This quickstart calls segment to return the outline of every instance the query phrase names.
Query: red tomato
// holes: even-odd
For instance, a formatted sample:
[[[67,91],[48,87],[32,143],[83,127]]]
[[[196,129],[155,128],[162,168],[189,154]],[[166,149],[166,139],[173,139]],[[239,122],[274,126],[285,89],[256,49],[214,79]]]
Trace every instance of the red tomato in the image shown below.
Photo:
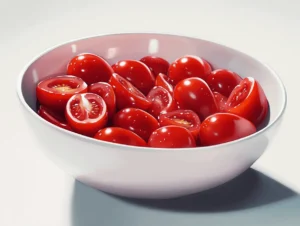
[[[69,124],[75,132],[85,135],[90,136],[94,136],[95,133],[106,125],[108,117],[107,108],[106,104],[102,97],[96,94],[92,93],[86,93],[84,94],[77,94],[72,96],[69,100],[66,107],[66,118]]]
[[[91,84],[88,89],[88,92],[97,94],[102,97],[106,104],[108,113],[108,118],[111,120],[116,110],[116,97],[113,89],[111,85],[107,83],[103,82],[99,82],[97,83]]]
[[[151,104],[144,95],[143,93],[142,93],[134,86],[128,81],[122,77],[115,73],[114,72],[112,76],[108,83],[113,87],[116,97],[116,101],[117,107],[120,110],[124,108],[131,107],[139,108],[145,110],[149,108]]]
[[[57,126],[67,130],[72,131],[71,127],[67,124],[66,120],[58,114],[45,107],[42,105],[40,105],[38,112],[39,116],[40,116],[49,122]]]
[[[74,75],[81,78],[89,85],[93,83],[100,82],[108,82],[108,81],[111,76],[113,72],[113,70],[109,64],[108,62],[107,62],[102,58],[94,54],[88,53],[83,53],[85,54],[80,54],[71,59],[67,67],[67,73],[71,75]]]
[[[247,77],[242,80],[239,85],[236,86],[229,97],[227,103],[226,102],[227,108],[227,112],[232,113],[238,115],[247,119],[253,123],[257,126],[266,118],[269,108],[268,101],[264,92],[260,85],[255,79],[251,77]]]
[[[205,146],[214,145],[228,142],[242,138],[252,134],[256,132],[256,129],[252,122],[251,122],[246,119],[236,115],[229,113],[217,113],[210,116],[203,121],[200,127],[200,133],[199,133],[201,144]]]
[[[155,82],[155,86],[160,86],[164,88],[168,91],[169,91],[172,96],[173,94],[173,86],[168,82],[168,78],[165,74],[161,73],[159,73],[156,78]]]
[[[110,142],[127,145],[136,146],[147,146],[147,143],[140,137],[136,134],[128,130],[122,128],[116,127],[108,127],[103,129],[102,129],[99,131],[97,133],[94,137],[96,139],[108,142]]]
[[[168,74],[173,83],[176,84],[182,80],[187,78],[194,77],[198,77],[204,79],[202,80],[206,80],[207,76],[211,73],[211,69],[205,62],[202,58],[195,56],[190,55],[186,55],[186,56],[180,58],[176,60],[170,65],[169,69]]]
[[[187,148],[196,147],[195,139],[189,130],[180,126],[170,125],[168,126],[160,127],[152,133],[149,139],[148,144],[150,147],[161,148]]]
[[[115,115],[113,124],[114,126],[123,128],[131,131],[135,133],[145,140],[147,142],[152,132],[158,128],[159,128],[159,124],[156,118],[155,118],[151,115],[143,110],[135,108],[127,108],[120,111]]]
[[[196,139],[198,137],[201,123],[199,118],[197,114],[194,112],[190,110],[174,110],[176,111],[169,112],[165,114],[161,114],[159,118],[159,120],[160,126],[164,126],[173,125],[181,126],[187,128],[193,135]]]
[[[226,97],[228,97],[234,88],[240,83],[242,79],[240,76],[233,72],[225,69],[219,69],[212,71],[210,75],[207,78],[207,82],[212,91],[214,91],[218,92]]]
[[[213,94],[206,82],[202,78],[193,77],[189,78],[183,80],[176,85],[174,89],[174,97],[181,109],[188,109],[192,110],[196,112],[200,118],[200,120],[203,120],[210,115],[218,112],[218,108]]]
[[[154,116],[154,117],[158,118],[158,117],[161,113],[163,114],[170,111],[174,110],[176,108],[176,104],[171,94],[165,89],[159,86],[155,86],[149,93],[147,96],[148,101],[149,100],[151,104],[148,110],[148,112]]]
[[[77,77],[69,75],[64,75],[62,76],[58,76],[45,79],[38,83],[36,87],[36,95],[41,105],[47,106],[47,107],[57,111],[64,111],[68,100],[75,94],[82,93],[87,93],[87,84],[81,79]]]
[[[205,68],[205,71],[212,71],[212,67],[210,63],[207,61],[203,59]]]
[[[226,103],[228,99],[228,98],[217,92],[213,92],[215,99],[219,109],[219,111],[224,112],[226,109]]]
[[[154,76],[156,76],[160,73],[166,74],[168,73],[169,65],[170,65],[168,61],[160,57],[152,56],[146,56],[139,60],[142,62],[147,65],[152,72],[153,72]]]
[[[154,85],[155,81],[155,79],[152,73],[148,67],[143,63],[139,61],[133,60],[124,60],[118,62],[112,66],[114,72],[118,74],[124,78],[131,83],[145,95],[147,95]]]

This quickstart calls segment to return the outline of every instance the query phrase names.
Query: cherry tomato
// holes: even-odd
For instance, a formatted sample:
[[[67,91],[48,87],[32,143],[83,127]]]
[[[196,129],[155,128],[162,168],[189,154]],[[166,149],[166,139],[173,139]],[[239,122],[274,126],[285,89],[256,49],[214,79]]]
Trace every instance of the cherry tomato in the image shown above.
[[[156,118],[155,118],[147,112],[143,110],[135,108],[125,108],[117,113],[114,118],[114,122],[113,124],[114,126],[123,128],[131,131],[135,133],[145,140],[147,142],[152,132],[158,128],[159,128],[159,124]]]
[[[73,58],[72,58],[67,67],[67,73],[70,75],[74,75],[81,78],[89,85],[93,83],[100,82],[108,82],[108,81],[111,76],[113,72],[113,70],[109,64],[108,62],[107,62],[102,58],[94,54],[88,53],[84,53],[78,55]]]
[[[64,75],[62,76],[57,76],[45,79],[38,83],[36,89],[36,95],[41,105],[47,106],[49,108],[58,111],[64,111],[68,100],[75,94],[82,93],[87,93],[87,84],[81,79],[77,77],[69,75]]]
[[[71,97],[68,102],[66,108],[66,118],[69,124],[75,132],[85,135],[90,136],[94,136],[95,133],[106,125],[108,118],[107,107],[105,102],[102,97],[96,94],[92,93],[86,93],[84,94],[76,94]]]
[[[216,113],[206,118],[202,123],[200,127],[200,133],[199,133],[201,144],[205,146],[214,145],[228,142],[242,138],[252,134],[256,132],[256,129],[252,122],[246,119],[236,115],[229,113]]]
[[[161,148],[187,148],[196,147],[195,139],[189,130],[180,126],[170,125],[168,126],[160,127],[152,133],[149,139],[148,144],[150,147]]]
[[[212,91],[214,91],[218,92],[226,97],[228,97],[234,88],[240,83],[242,79],[240,76],[233,72],[225,69],[219,69],[212,71],[210,75],[207,78],[207,82]]]
[[[168,81],[168,76],[164,75],[166,74],[160,73],[159,73],[156,78],[155,82],[155,86],[160,86],[164,88],[168,91],[169,91],[172,96],[173,94],[173,87]]]
[[[208,116],[217,112],[218,112],[218,108],[213,94],[206,82],[202,79],[197,77],[191,77],[193,78],[188,78],[181,81],[175,86],[174,91],[174,97],[181,109],[188,109],[192,110],[196,112],[200,118],[200,120],[204,120]]]
[[[168,61],[160,57],[152,56],[146,56],[139,60],[142,62],[147,65],[152,72],[153,72],[154,76],[156,76],[160,73],[166,74],[168,73],[169,65],[170,65]]]
[[[109,127],[102,129],[99,131],[97,133],[94,137],[96,139],[104,141],[110,142],[127,145],[136,146],[147,146],[147,143],[140,137],[136,134],[127,129],[116,127]]]
[[[205,62],[202,58],[195,56],[190,55],[186,55],[186,56],[180,58],[176,60],[172,63],[171,64],[169,68],[168,75],[175,85],[176,84],[182,80],[187,78],[194,77],[198,77],[204,79],[202,80],[206,80],[207,76],[211,73],[211,69]]]
[[[159,120],[160,126],[164,126],[173,125],[181,126],[187,128],[193,135],[196,139],[198,137],[201,123],[199,118],[197,114],[194,112],[190,110],[174,110],[176,111],[169,112],[165,114],[161,114],[159,118]]]
[[[155,79],[150,69],[143,63],[139,61],[133,60],[124,60],[118,62],[112,66],[114,72],[118,74],[124,78],[131,83],[145,95],[147,95],[154,85],[155,81]]]
[[[108,118],[111,120],[116,110],[116,97],[113,89],[111,85],[107,83],[103,82],[99,82],[97,83],[91,84],[88,89],[88,92],[97,94],[102,97],[106,104],[108,113]]]
[[[67,130],[72,131],[71,127],[68,125],[65,119],[55,112],[54,112],[42,105],[39,106],[38,114],[43,118],[49,122],[57,126]]]
[[[154,117],[158,118],[158,117],[161,113],[163,114],[170,111],[174,110],[176,108],[176,104],[171,94],[165,89],[159,86],[155,86],[149,93],[147,96],[148,101],[149,100],[151,104],[148,110],[148,112],[154,116]]]
[[[226,103],[228,99],[228,98],[217,92],[213,92],[214,96],[220,112],[224,112],[226,109]]]
[[[207,61],[203,59],[202,59],[204,62],[205,71],[212,71],[212,67],[210,63]]]
[[[268,101],[264,92],[258,81],[251,77],[247,77],[242,80],[239,85],[236,86],[229,97],[227,103],[226,102],[227,108],[227,112],[232,113],[238,115],[247,119],[253,123],[257,126],[266,118],[269,108]]]
[[[143,93],[142,93],[134,86],[128,81],[122,77],[115,73],[114,72],[112,76],[108,83],[113,87],[116,97],[116,101],[117,107],[120,110],[124,108],[131,107],[139,108],[143,110],[147,110],[150,106],[151,104],[144,95]]]

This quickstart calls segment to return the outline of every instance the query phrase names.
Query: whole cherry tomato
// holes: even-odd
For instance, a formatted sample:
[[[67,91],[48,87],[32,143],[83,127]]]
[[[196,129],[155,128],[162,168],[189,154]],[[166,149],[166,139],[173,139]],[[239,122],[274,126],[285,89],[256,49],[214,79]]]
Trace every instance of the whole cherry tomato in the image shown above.
[[[154,116],[154,117],[158,118],[158,117],[161,113],[163,114],[170,111],[174,110],[176,108],[176,104],[171,94],[165,89],[159,86],[155,86],[149,93],[147,96],[147,98],[151,104],[148,110],[148,112]]]
[[[168,126],[160,127],[152,133],[149,139],[148,144],[150,147],[161,148],[187,148],[196,147],[195,139],[189,130],[180,126],[170,125]]]
[[[71,59],[67,67],[67,72],[69,75],[73,75],[81,78],[89,85],[93,83],[100,82],[108,82],[108,81],[111,76],[113,72],[113,70],[109,64],[108,62],[107,62],[102,58],[94,54],[88,53],[84,53],[78,55]]]
[[[83,93],[87,93],[87,84],[80,78],[74,76],[68,75],[64,75],[62,76],[58,76],[47,78],[38,83],[36,87],[36,94],[38,101],[39,99],[40,104],[45,106],[56,111],[64,112],[67,102],[74,94]]]
[[[154,85],[155,81],[155,78],[152,73],[150,69],[143,63],[139,61],[133,60],[123,60],[118,62],[112,66],[114,72],[121,76],[131,83],[145,95],[147,95]]]
[[[194,77],[198,77],[204,80],[206,80],[206,79],[211,72],[211,68],[207,65],[203,59],[199,57],[190,55],[185,56],[175,60],[170,66],[169,68],[168,75],[175,85],[176,84],[182,80],[187,78]]]
[[[156,78],[155,82],[155,86],[160,86],[164,88],[168,91],[169,91],[172,96],[173,94],[173,87],[168,81],[168,76],[164,75],[166,74],[160,73],[159,73]]]
[[[253,123],[246,119],[236,115],[229,113],[216,113],[206,118],[202,123],[200,127],[200,132],[199,134],[201,143],[203,146],[207,146],[219,144],[228,142],[236,140],[247,136],[252,134],[256,132],[256,128]]]
[[[159,128],[159,124],[156,118],[155,118],[147,112],[143,110],[135,108],[126,108],[120,111],[115,115],[113,124],[114,126],[123,128],[131,131],[135,133],[145,140],[146,141],[148,141],[149,137],[153,131]]]
[[[218,107],[213,94],[206,82],[202,79],[197,77],[191,77],[193,78],[188,78],[181,81],[175,86],[174,91],[174,97],[181,109],[188,109],[192,110],[196,112],[200,118],[200,120],[204,120],[208,116],[217,112],[218,112]]]
[[[228,99],[228,98],[217,92],[213,92],[214,96],[220,112],[222,112],[226,111],[226,103]]]
[[[66,113],[65,113],[67,121],[74,131],[83,135],[90,136],[94,136],[96,132],[105,126],[108,120],[108,116],[106,104],[102,97],[96,94],[92,93],[87,93],[83,94],[76,94],[71,97],[68,102],[66,108]]]
[[[136,146],[147,146],[147,143],[140,137],[136,134],[127,129],[116,127],[107,127],[98,131],[94,137],[96,139],[108,142],[110,142],[127,145]]]
[[[97,82],[99,83],[94,83],[89,86],[88,91],[88,92],[97,94],[102,97],[106,104],[108,113],[108,118],[111,120],[116,110],[116,97],[113,89],[111,85],[105,82]]]
[[[168,73],[169,65],[170,65],[168,61],[160,57],[152,56],[146,56],[139,60],[142,62],[147,65],[152,72],[153,72],[154,76],[156,76],[160,73],[166,74]]]
[[[159,120],[160,126],[164,126],[173,125],[181,126],[186,128],[192,133],[196,140],[197,136],[198,138],[200,127],[201,121],[196,113],[190,110],[176,110],[174,111],[165,113],[160,115]]]
[[[265,120],[267,113],[269,109],[268,101],[264,92],[258,81],[251,77],[247,77],[242,80],[239,85],[236,86],[229,97],[226,104],[228,109],[227,112],[232,113],[238,115],[247,119],[253,123],[257,126],[261,124]]]
[[[212,67],[210,63],[206,60],[202,59],[204,61],[205,71],[212,71]]]
[[[212,71],[210,75],[207,78],[207,82],[212,91],[215,91],[225,96],[226,97],[228,97],[234,88],[241,82],[242,78],[237,74],[231,71],[224,69],[219,69]]]

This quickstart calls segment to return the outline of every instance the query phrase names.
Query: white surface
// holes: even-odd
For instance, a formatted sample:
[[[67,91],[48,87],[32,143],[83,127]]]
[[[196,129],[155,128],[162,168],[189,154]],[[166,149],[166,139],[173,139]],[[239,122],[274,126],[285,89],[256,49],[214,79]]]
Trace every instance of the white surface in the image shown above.
[[[0,47],[2,53],[0,57],[2,85],[0,90],[2,103],[0,112],[2,120],[0,134],[1,149],[0,168],[1,187],[0,200],[0,225],[10,226],[21,225],[32,226],[47,225],[65,226],[102,225],[150,225],[167,224],[171,218],[180,225],[186,219],[196,223],[195,215],[180,219],[181,214],[174,215],[167,213],[162,217],[158,217],[157,211],[148,212],[146,218],[146,209],[135,209],[131,206],[127,206],[122,202],[118,205],[116,200],[76,183],[40,154],[38,146],[33,144],[32,136],[29,131],[23,129],[25,125],[21,118],[15,91],[16,77],[25,64],[33,57],[45,49],[64,41],[85,36],[111,32],[141,31],[169,32],[197,36],[231,46],[258,58],[272,66],[280,75],[287,89],[288,97],[287,111],[279,133],[264,155],[255,163],[254,168],[266,174],[291,189],[300,192],[299,165],[300,154],[298,142],[299,111],[298,101],[299,79],[298,70],[300,46],[299,42],[300,32],[300,2],[295,0],[283,1],[273,1],[271,5],[268,0],[229,0],[225,2],[220,0],[200,1],[188,1],[169,4],[162,1],[153,1],[145,3],[135,4],[130,0],[122,3],[105,1],[42,1],[28,0],[23,2],[15,0],[5,1],[1,0],[0,15],[1,40]],[[198,222],[209,222],[213,225],[220,225],[220,222],[232,225],[237,222],[256,222],[258,226],[263,223],[277,225],[298,225],[283,222],[291,220],[299,221],[299,199],[295,199],[283,204],[274,203],[267,207],[259,207],[248,212],[228,213],[229,218],[225,222],[223,214],[216,214],[212,220],[210,215],[199,214]],[[102,214],[93,212],[100,208],[100,202],[106,203],[106,209],[102,208]],[[262,191],[270,194],[274,187],[268,187],[268,191]],[[285,211],[286,218],[279,216]],[[139,222],[138,215],[144,220]],[[113,216],[110,220],[104,217]]]

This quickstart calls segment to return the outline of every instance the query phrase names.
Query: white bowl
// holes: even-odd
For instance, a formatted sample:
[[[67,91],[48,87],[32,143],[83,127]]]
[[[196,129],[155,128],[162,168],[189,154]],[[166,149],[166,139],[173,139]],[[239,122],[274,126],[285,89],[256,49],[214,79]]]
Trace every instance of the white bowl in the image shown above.
[[[286,94],[285,89],[277,74],[266,65],[239,51],[211,42],[199,39],[166,34],[140,33],[132,33],[130,34],[112,34],[93,37],[72,41],[46,51],[37,57],[21,72],[17,86],[18,95],[23,107],[25,119],[28,123],[28,127],[33,130],[38,142],[42,144],[43,150],[48,157],[62,169],[80,181],[93,187],[109,193],[123,196],[141,198],[172,198],[199,192],[222,184],[234,178],[250,167],[263,153],[279,127],[286,105]],[[231,142],[215,146],[190,149],[164,149],[142,148],[109,143],[82,136],[59,128],[47,122],[36,114],[36,101],[35,88],[37,81],[48,75],[63,74],[66,70],[66,64],[74,56],[83,52],[92,52],[104,57],[112,64],[121,59],[139,59],[146,55],[153,54],[171,61],[186,54],[198,55],[209,61],[214,68],[225,68],[236,72],[243,77],[251,76],[258,80],[262,86],[269,101],[270,109],[270,119],[267,126],[251,136]]]

